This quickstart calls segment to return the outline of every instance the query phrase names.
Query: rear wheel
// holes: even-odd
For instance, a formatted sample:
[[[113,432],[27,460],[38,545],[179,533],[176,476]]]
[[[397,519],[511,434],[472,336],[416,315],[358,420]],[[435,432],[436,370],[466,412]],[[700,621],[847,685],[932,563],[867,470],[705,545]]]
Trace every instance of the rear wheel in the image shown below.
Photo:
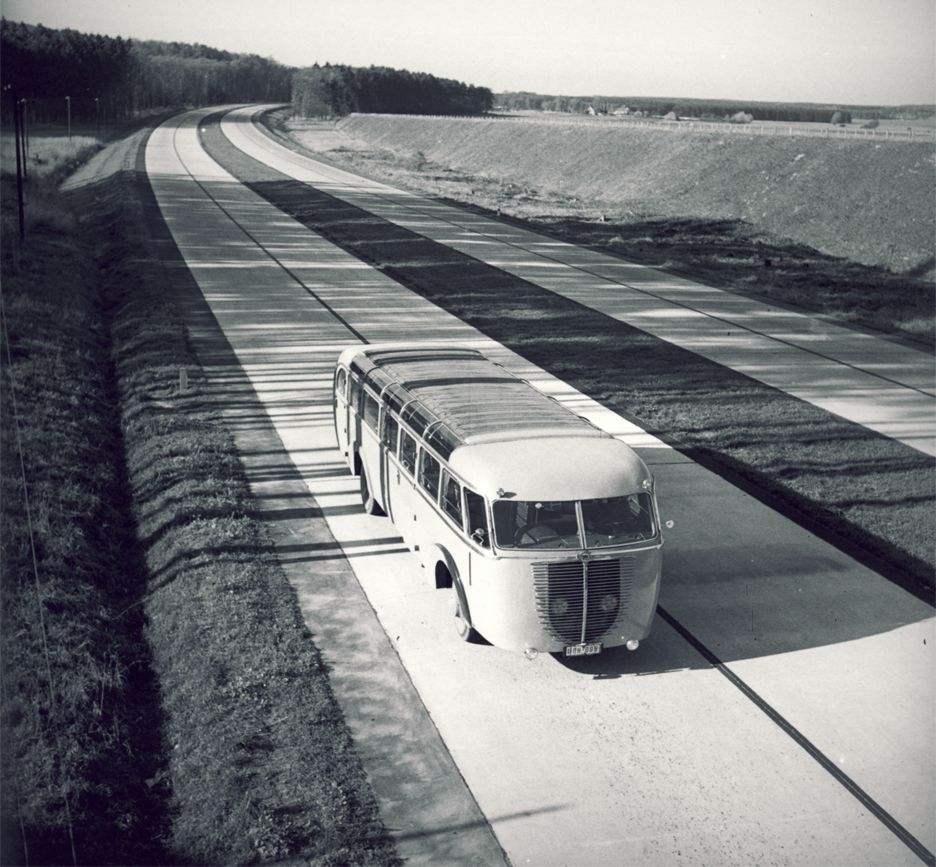
[[[375,515],[384,515],[383,511],[371,492],[364,467],[361,465],[359,478],[360,482],[360,494],[364,510],[366,514]]]

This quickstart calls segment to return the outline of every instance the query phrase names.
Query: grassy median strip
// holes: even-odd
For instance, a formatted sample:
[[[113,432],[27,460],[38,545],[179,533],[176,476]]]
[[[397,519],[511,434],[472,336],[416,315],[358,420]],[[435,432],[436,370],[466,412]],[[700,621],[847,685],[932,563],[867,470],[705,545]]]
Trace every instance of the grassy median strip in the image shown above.
[[[28,655],[20,647],[25,627],[13,616],[35,606],[21,504],[4,496],[4,782],[16,775],[15,791],[4,786],[4,812],[13,826],[58,834],[58,849],[30,860],[69,863],[58,746],[70,764],[71,826],[83,829],[85,821],[98,833],[92,845],[77,844],[79,863],[258,863],[367,864],[399,863],[328,680],[328,673],[302,620],[295,595],[259,522],[230,433],[205,393],[171,286],[151,244],[142,193],[147,188],[134,171],[99,171],[99,179],[53,205],[61,213],[72,207],[81,215],[80,229],[70,219],[47,239],[49,247],[94,245],[99,269],[85,257],[82,267],[36,246],[43,271],[26,273],[17,296],[41,284],[44,307],[29,303],[12,328],[13,370],[34,399],[20,414],[30,414],[36,434],[23,452],[48,470],[47,511],[61,513],[57,523],[41,513],[39,532],[46,624],[75,632],[68,645],[57,630],[52,672],[83,704],[44,701],[43,650],[37,637]],[[111,716],[136,715],[127,724],[128,736],[155,741],[155,761],[121,743],[110,744]],[[135,781],[141,796],[155,801],[151,823],[110,777]],[[4,394],[4,493],[16,487]],[[23,367],[41,333],[51,359],[27,378]],[[145,714],[136,712],[136,681],[145,663],[152,701]],[[107,402],[79,383],[57,377],[76,370],[102,382]],[[49,790],[44,814],[23,812],[41,783]],[[35,729],[53,746],[38,745],[26,762],[27,736]],[[62,565],[54,588],[47,562],[54,551]],[[96,665],[102,674],[84,687],[82,668]],[[117,146],[129,150],[129,165],[142,133]],[[31,689],[14,705],[6,700],[12,689]],[[188,370],[189,388],[179,391],[179,369]],[[103,645],[87,664],[76,656]],[[112,161],[116,169],[128,163],[128,151]],[[88,592],[74,578],[88,572]],[[116,839],[122,829],[129,842],[121,849]]]
[[[931,519],[934,502],[934,461],[928,456],[733,371],[416,234],[284,176],[236,151],[215,128],[209,128],[204,140],[218,162],[287,213],[561,379],[671,443],[697,461],[726,476],[892,577],[918,590],[933,587],[936,530]]]

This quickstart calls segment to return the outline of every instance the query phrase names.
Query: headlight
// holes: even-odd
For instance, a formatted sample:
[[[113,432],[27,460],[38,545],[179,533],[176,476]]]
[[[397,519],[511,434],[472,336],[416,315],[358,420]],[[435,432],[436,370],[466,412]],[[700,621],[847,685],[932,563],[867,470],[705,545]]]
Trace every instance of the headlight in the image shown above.
[[[568,600],[562,597],[557,597],[550,602],[551,613],[555,616],[563,616],[568,612],[569,608]]]

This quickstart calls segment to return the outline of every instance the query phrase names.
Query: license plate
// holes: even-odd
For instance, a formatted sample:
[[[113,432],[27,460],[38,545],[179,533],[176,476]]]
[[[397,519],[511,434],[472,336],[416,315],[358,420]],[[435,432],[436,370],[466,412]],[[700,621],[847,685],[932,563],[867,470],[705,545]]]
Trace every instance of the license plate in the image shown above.
[[[565,656],[569,657],[574,656],[581,656],[594,655],[600,653],[602,649],[601,643],[589,643],[565,647],[564,652]]]

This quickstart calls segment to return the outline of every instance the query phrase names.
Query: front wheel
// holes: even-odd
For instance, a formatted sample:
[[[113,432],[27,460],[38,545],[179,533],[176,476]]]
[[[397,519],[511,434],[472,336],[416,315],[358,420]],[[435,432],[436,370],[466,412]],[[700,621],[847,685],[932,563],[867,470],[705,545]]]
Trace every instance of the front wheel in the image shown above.
[[[453,582],[451,593],[456,632],[460,639],[467,643],[477,643],[481,641],[481,635],[471,625],[465,615],[461,598],[460,590],[457,585]]]
[[[371,515],[383,515],[384,511],[374,497],[370,489],[365,470],[361,465],[360,474],[360,493],[363,506],[365,513]]]

